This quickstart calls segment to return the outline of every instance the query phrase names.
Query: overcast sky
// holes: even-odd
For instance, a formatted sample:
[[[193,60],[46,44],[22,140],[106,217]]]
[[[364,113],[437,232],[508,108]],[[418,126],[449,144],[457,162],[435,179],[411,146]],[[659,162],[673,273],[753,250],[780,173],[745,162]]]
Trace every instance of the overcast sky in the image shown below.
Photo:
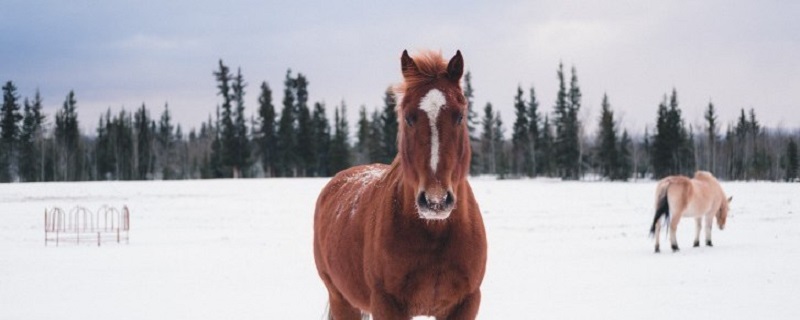
[[[51,116],[71,89],[75,90],[82,129],[94,131],[100,114],[109,108],[131,110],[145,103],[157,117],[167,102],[174,117],[186,131],[208,118],[219,102],[212,74],[220,58],[235,71],[240,66],[248,86],[246,100],[247,113],[255,113],[259,84],[266,80],[275,93],[273,102],[279,106],[282,96],[282,81],[288,68],[308,76],[311,101],[325,101],[332,115],[332,107],[345,100],[353,119],[360,104],[371,110],[381,105],[384,89],[401,80],[399,59],[403,48],[412,51],[424,48],[439,50],[449,59],[459,48],[472,75],[478,109],[490,102],[501,111],[508,133],[514,117],[512,105],[517,86],[535,87],[543,111],[551,112],[557,89],[556,68],[563,61],[566,70],[575,65],[583,95],[582,118],[595,128],[603,94],[607,93],[622,126],[638,134],[654,123],[658,102],[675,86],[686,122],[701,125],[703,110],[713,101],[724,124],[733,122],[742,108],[754,108],[762,123],[773,127],[800,128],[800,1],[378,1],[339,3],[332,1],[109,1],[53,1],[5,0],[0,11],[0,81],[14,81],[22,97],[32,97],[37,87],[43,95],[47,114]]]

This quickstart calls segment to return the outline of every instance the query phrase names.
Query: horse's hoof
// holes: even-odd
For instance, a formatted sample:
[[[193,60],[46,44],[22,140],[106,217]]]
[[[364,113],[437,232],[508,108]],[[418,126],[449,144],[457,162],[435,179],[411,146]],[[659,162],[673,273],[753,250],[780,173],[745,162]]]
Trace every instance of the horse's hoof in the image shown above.
[[[693,245],[693,247],[699,247],[700,245],[699,241],[695,241]]]
[[[660,253],[660,248],[659,247],[655,247],[655,253]]]
[[[677,252],[679,251],[679,247],[676,245],[672,245],[671,247],[673,252]]]
[[[706,246],[711,247],[713,247],[713,245],[711,241],[709,240],[706,241]]]

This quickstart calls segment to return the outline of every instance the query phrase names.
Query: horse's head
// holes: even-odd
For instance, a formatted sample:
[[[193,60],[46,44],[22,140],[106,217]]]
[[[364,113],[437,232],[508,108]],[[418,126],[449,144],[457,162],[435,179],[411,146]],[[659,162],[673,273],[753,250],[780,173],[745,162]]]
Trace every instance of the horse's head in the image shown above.
[[[453,188],[465,178],[468,172],[471,151],[466,122],[467,102],[460,86],[463,69],[463,60],[459,50],[448,63],[439,53],[425,52],[412,58],[404,51],[401,58],[402,73],[405,81],[395,89],[398,99],[398,118],[401,119],[398,140],[398,151],[401,156],[404,180],[414,191],[418,213],[421,218],[439,220],[448,218],[457,201]]]
[[[724,230],[725,225],[729,209],[729,205],[732,200],[732,196],[726,199],[720,207],[720,209],[717,215],[717,220],[718,226],[720,230]]]

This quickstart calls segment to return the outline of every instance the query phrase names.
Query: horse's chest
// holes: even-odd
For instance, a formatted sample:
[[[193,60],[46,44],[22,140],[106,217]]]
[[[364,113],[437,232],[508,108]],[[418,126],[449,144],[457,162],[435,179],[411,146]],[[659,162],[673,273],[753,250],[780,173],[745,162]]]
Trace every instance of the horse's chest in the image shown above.
[[[417,314],[430,314],[446,309],[463,299],[465,295],[474,290],[478,276],[476,270],[470,267],[464,257],[450,246],[445,245],[437,250],[422,252],[416,250],[401,252],[395,252],[387,251],[386,263],[379,268],[383,270],[381,275],[385,290],[391,295],[399,299]]]
[[[387,288],[394,295],[401,298],[415,314],[431,314],[448,308],[462,299],[464,295],[470,291],[469,277],[465,270],[454,265],[437,263],[426,265],[416,269],[409,269],[405,271],[401,281],[395,283],[392,288]]]

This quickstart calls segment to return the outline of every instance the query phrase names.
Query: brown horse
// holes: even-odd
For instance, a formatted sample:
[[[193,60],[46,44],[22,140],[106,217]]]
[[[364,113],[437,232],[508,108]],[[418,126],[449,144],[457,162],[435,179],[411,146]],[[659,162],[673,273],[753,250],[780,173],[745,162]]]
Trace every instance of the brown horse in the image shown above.
[[[486,236],[480,211],[467,180],[471,151],[466,123],[467,103],[460,85],[463,69],[463,59],[459,51],[448,63],[439,53],[425,52],[412,58],[404,51],[401,58],[403,82],[395,88],[398,104],[397,111],[399,120],[398,154],[391,165],[374,164],[354,167],[340,172],[324,187],[317,201],[314,224],[314,255],[318,272],[329,293],[330,318],[338,320],[360,319],[362,315],[371,314],[374,319],[407,319],[421,315],[434,316],[438,319],[475,319],[481,299],[480,285],[484,276],[487,256]]]
[[[692,179],[684,176],[670,176],[658,181],[656,192],[656,213],[650,231],[651,235],[655,235],[655,253],[660,252],[659,244],[661,220],[664,215],[669,223],[669,232],[672,250],[674,252],[679,250],[676,239],[676,229],[681,218],[695,218],[697,228],[693,247],[699,247],[699,241],[703,218],[705,222],[706,246],[712,246],[711,233],[713,221],[716,218],[719,229],[723,231],[726,221],[730,202],[733,197],[725,199],[725,194],[716,178],[711,173],[704,171],[697,171]]]

